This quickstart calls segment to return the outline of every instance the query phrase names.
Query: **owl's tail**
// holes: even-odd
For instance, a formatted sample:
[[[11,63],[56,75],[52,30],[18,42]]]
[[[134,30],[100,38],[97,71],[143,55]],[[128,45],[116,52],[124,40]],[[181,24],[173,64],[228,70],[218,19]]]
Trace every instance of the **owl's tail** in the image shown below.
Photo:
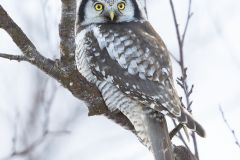
[[[153,153],[155,160],[165,160],[167,156],[169,160],[170,159],[174,159],[172,152],[172,145],[170,140],[168,136],[168,132],[167,125],[166,121],[162,114],[161,114],[158,112],[151,109],[147,108],[145,113],[143,117],[144,117],[144,127],[146,131],[145,137],[146,135],[148,141],[146,146],[148,146],[148,142],[150,146],[149,148]]]
[[[205,130],[203,128],[198,122],[194,120],[194,119],[191,115],[185,108],[181,107],[181,116],[177,118],[180,123],[185,124],[186,124],[187,127],[198,134],[199,136],[204,137],[206,136]]]

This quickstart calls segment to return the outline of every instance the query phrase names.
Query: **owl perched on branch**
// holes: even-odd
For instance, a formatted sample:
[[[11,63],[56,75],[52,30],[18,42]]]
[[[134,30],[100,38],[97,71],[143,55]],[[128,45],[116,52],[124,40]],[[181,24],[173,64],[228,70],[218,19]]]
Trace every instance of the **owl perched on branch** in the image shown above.
[[[172,70],[169,53],[163,41],[147,20],[145,11],[139,0],[82,0],[79,7],[77,23],[76,38],[77,49],[76,50],[76,64],[79,71],[87,80],[97,86],[103,97],[108,108],[112,111],[118,110],[126,116],[134,126],[137,135],[140,141],[151,150],[152,145],[147,128],[146,119],[150,118],[156,121],[160,121],[163,114],[176,119],[201,136],[205,136],[205,131],[198,122],[197,123],[182,105],[173,83]]]

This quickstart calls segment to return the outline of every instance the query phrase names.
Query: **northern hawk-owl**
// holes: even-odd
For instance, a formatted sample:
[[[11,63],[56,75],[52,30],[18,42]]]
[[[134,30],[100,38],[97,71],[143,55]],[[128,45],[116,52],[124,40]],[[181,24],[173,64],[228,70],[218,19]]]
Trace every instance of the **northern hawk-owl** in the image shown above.
[[[151,150],[152,145],[147,128],[146,118],[154,118],[157,122],[162,114],[166,114],[174,118],[178,119],[180,123],[186,124],[186,126],[196,132],[201,136],[205,136],[205,132],[199,123],[197,123],[182,105],[173,83],[172,70],[169,53],[164,43],[158,34],[147,20],[145,12],[139,0],[82,0],[79,7],[76,31],[76,64],[79,71],[87,80],[97,86],[103,97],[108,108],[112,111],[119,110],[128,118],[135,128],[137,135],[141,142]]]

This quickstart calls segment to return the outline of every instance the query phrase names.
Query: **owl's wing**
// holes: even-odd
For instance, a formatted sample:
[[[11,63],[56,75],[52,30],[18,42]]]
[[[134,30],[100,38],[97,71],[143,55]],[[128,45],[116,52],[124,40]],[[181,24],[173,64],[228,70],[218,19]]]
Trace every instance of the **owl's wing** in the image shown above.
[[[181,113],[180,109],[181,105],[173,84],[172,71],[168,52],[164,44],[156,32],[153,30],[148,22],[142,23],[138,22],[131,23],[111,24],[104,24],[91,27],[90,32],[86,33],[88,38],[85,43],[89,46],[87,51],[88,63],[93,74],[100,80],[105,80],[112,83],[128,96],[139,101],[144,104],[158,111],[168,110],[172,114],[177,117],[179,117]]]

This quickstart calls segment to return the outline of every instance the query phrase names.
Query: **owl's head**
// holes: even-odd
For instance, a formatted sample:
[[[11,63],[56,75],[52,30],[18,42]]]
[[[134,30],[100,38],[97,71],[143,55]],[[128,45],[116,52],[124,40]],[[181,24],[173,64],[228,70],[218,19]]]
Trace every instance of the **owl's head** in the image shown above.
[[[127,22],[137,20],[142,20],[145,18],[143,9],[140,5],[139,1],[143,1],[141,0],[81,0],[78,13],[78,23],[82,25],[85,25],[99,23],[116,23]]]

